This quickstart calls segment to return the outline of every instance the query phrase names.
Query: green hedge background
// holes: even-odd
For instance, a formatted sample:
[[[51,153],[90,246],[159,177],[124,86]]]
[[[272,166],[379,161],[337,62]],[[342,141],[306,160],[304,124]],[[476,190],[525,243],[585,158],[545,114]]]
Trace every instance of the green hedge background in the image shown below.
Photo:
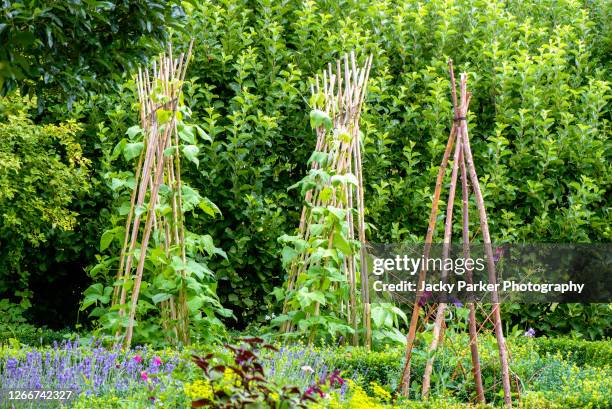
[[[275,304],[271,290],[283,282],[277,238],[297,228],[301,199],[287,188],[302,178],[316,138],[308,125],[309,79],[329,62],[354,49],[361,56],[375,54],[362,129],[365,135],[366,220],[369,225],[368,239],[373,242],[418,241],[424,238],[434,183],[452,117],[446,60],[452,57],[457,71],[468,71],[472,99],[469,120],[471,140],[495,242],[609,242],[612,237],[611,193],[610,84],[612,45],[612,4],[606,0],[578,1],[529,0],[525,1],[433,0],[429,2],[378,0],[271,1],[223,0],[161,4],[181,11],[156,16],[170,20],[167,36],[180,48],[195,38],[195,56],[189,69],[185,97],[193,118],[214,140],[200,144],[200,165],[188,169],[184,179],[219,206],[224,216],[219,221],[196,215],[187,220],[189,230],[210,232],[216,244],[227,252],[228,260],[211,260],[209,266],[218,275],[221,300],[238,318],[227,323],[239,329],[254,321],[263,322]],[[23,230],[35,225],[43,238],[36,243],[26,237],[0,260],[0,289],[15,301],[31,298],[30,319],[56,327],[75,322],[80,294],[90,281],[84,270],[94,264],[101,233],[110,226],[115,213],[111,181],[104,177],[118,165],[108,160],[114,146],[137,120],[128,75],[116,67],[116,75],[107,81],[108,90],[97,90],[84,82],[74,86],[87,91],[87,97],[63,98],[51,88],[40,87],[39,97],[48,101],[43,110],[39,104],[3,99],[3,118],[18,105],[36,126],[73,121],[79,122],[78,140],[88,161],[88,192],[68,191],[73,199],[61,205],[77,219],[72,231],[34,216],[22,219],[19,227],[0,220],[0,240],[2,248]],[[564,333],[577,331],[592,339],[605,336],[610,327],[610,308],[606,305],[586,306],[588,320],[574,324],[547,321],[541,307],[511,307],[505,313],[512,323],[530,325],[554,332],[557,323]],[[125,70],[163,48],[163,34],[139,38],[147,53],[133,55]],[[0,185],[24,183],[0,164]],[[0,213],[5,215],[18,205],[0,194]],[[21,80],[24,85],[44,84],[44,74]],[[590,335],[586,328],[595,325],[603,329]],[[60,149],[57,153],[67,163],[69,154]],[[60,301],[55,293],[71,291]],[[4,120],[0,132],[10,133]],[[0,147],[8,155],[13,149]]]

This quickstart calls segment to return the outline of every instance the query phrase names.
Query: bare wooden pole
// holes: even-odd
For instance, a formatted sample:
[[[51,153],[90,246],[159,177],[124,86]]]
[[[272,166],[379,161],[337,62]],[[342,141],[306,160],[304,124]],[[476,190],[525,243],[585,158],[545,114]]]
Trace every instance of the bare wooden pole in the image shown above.
[[[466,119],[471,95],[467,91],[467,76],[462,74],[460,84],[460,103],[457,102],[456,86],[452,61],[448,60],[455,117],[437,178],[424,252],[425,260],[429,257],[437,215],[437,209],[441,186],[450,153],[456,137],[456,143],[446,216],[443,254],[443,258],[447,258],[452,234],[452,211],[456,189],[457,173],[461,170],[462,196],[462,221],[463,255],[466,259],[470,257],[469,214],[469,206],[468,176],[473,187],[479,213],[480,229],[483,233],[490,282],[495,284],[496,280],[491,244],[483,198],[480,190],[469,143]],[[511,408],[511,395],[507,352],[502,330],[497,293],[493,292],[493,309],[490,315],[493,319],[502,370],[502,381],[506,406]],[[472,301],[468,306],[470,310],[468,326],[470,337],[469,345],[472,358],[473,375],[476,387],[477,401],[485,402],[479,356],[478,352],[475,307]],[[422,294],[418,292],[413,310],[407,340],[405,365],[401,380],[401,393],[408,397],[410,384],[410,359],[416,333],[420,307],[419,302]],[[438,305],[432,336],[432,341],[429,349],[432,353],[442,341],[444,324],[443,318],[446,304],[442,303]],[[429,395],[434,356],[426,362],[422,392],[424,399]],[[426,278],[426,263],[419,275],[418,289]],[[467,280],[472,283],[472,270],[467,270]],[[443,270],[443,276],[449,272]]]
[[[476,388],[477,402],[481,403],[485,403],[484,390],[482,380],[482,375],[479,357],[476,324],[475,304],[469,301],[468,305],[469,313],[468,324],[470,339],[470,346],[472,365],[472,371]],[[461,151],[460,167],[461,169],[462,195],[462,206],[463,210],[462,221],[463,256],[466,260],[470,258],[469,215],[469,195],[467,175],[465,160]],[[468,266],[466,273],[466,279],[469,284],[473,283],[471,266]]]
[[[447,207],[445,223],[445,229],[442,260],[446,260],[449,256],[449,254],[452,232],[452,218],[457,179],[459,164],[459,159],[461,148],[461,142],[459,138],[456,144],[453,159],[453,163]],[[433,354],[437,348],[442,329],[446,307],[446,303],[443,302],[438,304],[436,316],[433,329],[433,335],[429,351]],[[422,388],[422,395],[425,399],[429,396],[429,391],[434,359],[435,355],[432,355],[427,361],[424,372]],[[443,275],[443,280],[448,275],[448,271],[444,268]]]
[[[489,278],[489,283],[494,284],[497,282],[495,270],[495,265],[485,206],[476,171],[469,141],[467,126],[467,121],[464,119],[461,124],[462,128],[463,146],[463,151],[465,156],[467,168],[470,178],[476,201],[483,238]],[[504,400],[505,404],[508,408],[512,408],[511,387],[509,375],[508,357],[502,327],[498,293],[494,290],[491,294],[493,306],[494,326],[498,347],[501,367],[502,383],[504,394]],[[461,74],[461,91],[467,95],[467,74]]]

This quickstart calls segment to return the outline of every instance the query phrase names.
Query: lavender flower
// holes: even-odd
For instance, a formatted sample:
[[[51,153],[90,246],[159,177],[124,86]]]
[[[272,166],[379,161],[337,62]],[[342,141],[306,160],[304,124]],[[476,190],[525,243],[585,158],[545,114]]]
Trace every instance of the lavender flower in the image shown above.
[[[525,337],[533,338],[535,335],[535,330],[533,328],[529,328],[524,334]]]
[[[98,340],[87,344],[81,344],[77,341],[65,341],[60,346],[56,343],[51,347],[36,349],[25,346],[13,356],[0,356],[0,385],[7,388],[22,389],[32,388],[43,389],[72,389],[78,394],[98,395],[110,390],[126,392],[141,387],[144,379],[151,389],[162,390],[172,383],[171,374],[180,361],[177,357],[163,358],[156,356],[144,363],[143,357],[148,353],[145,347],[135,350],[121,351],[119,347],[104,348]]]

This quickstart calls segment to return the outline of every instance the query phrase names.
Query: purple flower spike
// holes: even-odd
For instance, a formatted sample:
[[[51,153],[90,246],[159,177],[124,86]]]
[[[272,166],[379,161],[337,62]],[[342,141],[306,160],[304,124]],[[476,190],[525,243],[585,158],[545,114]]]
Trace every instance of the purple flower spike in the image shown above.
[[[525,337],[533,338],[535,335],[535,330],[533,328],[529,328],[524,334]]]

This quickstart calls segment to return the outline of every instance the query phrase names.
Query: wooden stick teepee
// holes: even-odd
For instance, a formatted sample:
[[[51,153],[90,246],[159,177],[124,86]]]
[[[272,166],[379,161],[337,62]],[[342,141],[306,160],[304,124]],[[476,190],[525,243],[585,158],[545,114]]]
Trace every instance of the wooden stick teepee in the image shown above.
[[[443,247],[443,258],[448,259],[452,234],[453,218],[453,210],[458,174],[461,173],[462,202],[462,223],[463,257],[470,258],[469,216],[468,209],[469,182],[474,193],[486,257],[489,283],[496,284],[495,266],[485,207],[475,167],[468,136],[467,115],[471,94],[467,92],[467,74],[462,74],[460,82],[460,98],[458,104],[452,60],[449,64],[454,110],[454,120],[437,177],[424,251],[424,259],[429,258],[437,217],[439,200],[442,188],[442,184],[453,146],[454,150],[446,214]],[[505,406],[512,408],[511,391],[508,363],[508,355],[502,328],[498,294],[492,291],[492,317],[501,365],[501,374]],[[401,391],[404,396],[409,396],[411,360],[417,329],[422,294],[420,290],[428,272],[426,262],[418,277],[419,284],[408,332],[404,368],[401,379]],[[469,344],[472,360],[472,367],[478,403],[485,401],[477,342],[477,329],[474,303],[469,303]],[[447,305],[441,302],[437,307],[431,343],[429,347],[430,352],[435,351],[443,338],[444,316]],[[423,398],[427,398],[429,394],[434,358],[433,354],[426,363],[423,377],[422,392]],[[472,271],[468,269],[466,278],[470,283],[472,279]],[[442,271],[443,279],[449,271]]]
[[[140,108],[140,119],[144,145],[135,172],[134,189],[131,198],[131,205],[126,222],[126,229],[113,296],[113,306],[118,308],[121,323],[116,335],[125,335],[124,343],[127,347],[131,344],[136,318],[137,307],[149,243],[152,236],[158,239],[167,255],[174,251],[185,263],[185,233],[183,224],[181,171],[177,124],[177,115],[182,86],[193,44],[191,41],[188,52],[173,58],[172,47],[154,63],[150,71],[139,69],[136,84]],[[189,343],[189,316],[183,288],[179,294],[161,302],[162,318],[162,327],[174,333],[176,341]],[[160,205],[159,192],[162,184],[173,190],[170,202],[171,212],[167,215],[156,211],[156,206]],[[167,150],[174,146],[173,151]]]
[[[371,345],[370,307],[368,279],[365,260],[365,239],[364,202],[359,123],[372,61],[371,54],[362,67],[357,66],[354,51],[337,61],[335,67],[330,63],[320,76],[316,76],[315,84],[311,85],[312,100],[316,102],[314,108],[319,110],[332,120],[329,129],[324,125],[316,127],[317,139],[315,152],[321,152],[331,158],[328,168],[331,174],[342,175],[353,174],[357,180],[356,186],[349,184],[341,187],[329,185],[333,192],[332,196],[324,197],[320,194],[322,189],[312,189],[305,193],[305,204],[302,210],[299,227],[299,237],[308,240],[310,233],[309,227],[314,218],[310,210],[315,206],[324,206],[329,205],[346,210],[346,220],[348,228],[348,239],[353,241],[355,234],[362,245],[359,257],[351,256],[344,260],[343,267],[349,286],[349,297],[341,307],[348,324],[352,327],[354,332],[352,342],[356,346],[359,342],[359,316],[361,316],[366,346]],[[288,293],[294,290],[298,276],[308,270],[309,258],[303,252],[291,265],[286,285]],[[282,332],[288,333],[294,329],[292,322],[286,321],[281,328]],[[283,307],[283,314],[287,314],[290,308],[286,298]],[[321,165],[313,160],[312,169],[320,169]],[[318,315],[320,306],[317,302],[314,314]],[[357,285],[359,281],[361,285],[359,295]],[[356,209],[356,221],[352,210]],[[333,245],[330,237],[329,246]]]

